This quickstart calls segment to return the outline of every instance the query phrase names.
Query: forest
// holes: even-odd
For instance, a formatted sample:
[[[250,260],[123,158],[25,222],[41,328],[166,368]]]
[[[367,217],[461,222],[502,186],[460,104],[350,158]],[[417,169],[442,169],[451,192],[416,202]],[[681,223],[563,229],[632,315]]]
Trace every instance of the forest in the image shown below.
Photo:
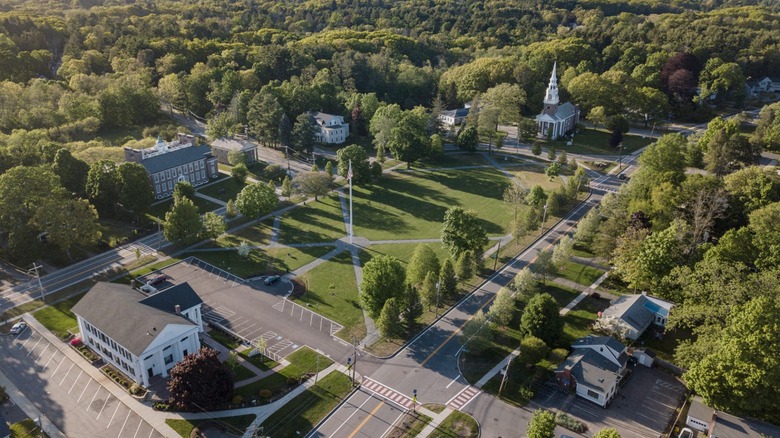
[[[762,151],[780,149],[780,105],[765,106],[755,131],[747,134],[740,118],[725,120],[715,116],[723,111],[738,112],[754,102],[744,85],[780,71],[780,3],[772,0],[396,0],[71,0],[7,0],[0,4],[0,229],[4,238],[3,258],[23,265],[39,257],[41,233],[71,256],[71,248],[98,239],[97,222],[107,218],[137,218],[148,210],[153,199],[142,167],[122,161],[122,146],[150,146],[157,135],[170,140],[180,129],[168,116],[173,110],[207,119],[209,137],[246,132],[266,145],[298,145],[293,135],[312,109],[346,116],[358,137],[372,139],[378,148],[405,123],[410,134],[395,142],[430,142],[425,119],[473,100],[498,109],[498,121],[522,126],[540,111],[550,71],[557,61],[562,101],[572,100],[592,124],[609,124],[620,118],[641,127],[672,120],[710,122],[704,134],[687,138],[674,134],[665,136],[643,154],[639,171],[618,195],[611,195],[580,225],[578,238],[612,263],[627,287],[652,293],[679,303],[670,324],[693,335],[677,349],[677,363],[691,368],[686,377],[691,386],[718,407],[780,422],[780,367],[776,335],[780,313],[777,278],[780,273],[780,180],[776,174],[755,166]],[[701,169],[701,174],[685,173],[690,167]],[[400,159],[411,162],[419,157],[412,154]]]

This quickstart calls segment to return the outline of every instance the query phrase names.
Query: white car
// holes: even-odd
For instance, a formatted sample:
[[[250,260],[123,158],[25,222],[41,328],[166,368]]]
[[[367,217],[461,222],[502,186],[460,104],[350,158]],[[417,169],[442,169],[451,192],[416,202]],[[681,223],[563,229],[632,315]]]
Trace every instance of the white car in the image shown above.
[[[21,322],[18,322],[11,328],[10,333],[13,334],[19,334],[24,331],[27,327],[27,323],[23,321],[19,321]]]
[[[157,292],[157,289],[153,286],[149,284],[145,284],[140,287],[141,292],[142,291],[151,294],[153,294]]]

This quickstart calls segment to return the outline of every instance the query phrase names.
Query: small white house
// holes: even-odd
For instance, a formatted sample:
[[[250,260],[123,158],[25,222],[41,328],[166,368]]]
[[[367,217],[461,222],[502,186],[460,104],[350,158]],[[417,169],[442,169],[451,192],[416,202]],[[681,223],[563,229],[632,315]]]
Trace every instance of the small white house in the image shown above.
[[[442,111],[438,118],[443,125],[450,127],[461,125],[468,116],[470,112],[470,107],[458,108],[460,109]]]
[[[620,380],[627,374],[626,365],[629,359],[625,346],[613,338],[605,336],[600,337],[589,336],[577,340],[572,345],[573,351],[555,372],[559,385],[566,390],[575,391],[576,395],[593,402],[602,407],[606,407],[616,395]]]
[[[626,336],[628,339],[637,340],[645,331],[652,324],[656,325],[663,328],[667,322],[673,303],[668,302],[655,297],[650,296],[644,294],[633,294],[621,296],[612,303],[610,307],[603,311],[600,316],[602,318],[615,318],[620,320],[625,323],[629,330]]]
[[[322,143],[337,144],[344,143],[349,134],[349,124],[344,122],[344,116],[334,115],[318,112],[313,112],[312,115],[317,128],[315,135],[317,141]]]
[[[71,309],[77,318],[82,341],[100,355],[105,362],[113,365],[141,385],[148,386],[153,375],[167,377],[171,368],[188,354],[197,352],[200,346],[198,333],[203,331],[201,310],[202,300],[186,282],[149,296],[122,284],[99,282]]]

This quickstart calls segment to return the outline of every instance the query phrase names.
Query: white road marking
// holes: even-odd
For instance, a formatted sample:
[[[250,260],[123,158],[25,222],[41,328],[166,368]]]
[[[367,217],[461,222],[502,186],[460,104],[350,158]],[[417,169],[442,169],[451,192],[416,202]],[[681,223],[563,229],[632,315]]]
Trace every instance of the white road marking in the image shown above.
[[[81,370],[81,371],[73,383],[71,387],[68,392],[69,395],[71,391],[72,391],[78,381],[82,375],[83,374],[83,370]]]
[[[459,375],[448,384],[445,388],[448,389],[457,381],[459,380],[461,376]]]
[[[98,389],[94,395],[93,396],[92,400],[91,400],[87,409],[91,406],[98,394],[100,393],[101,387],[98,387]]]
[[[132,411],[129,408],[128,411],[125,421],[123,423],[121,428],[119,432],[119,436],[121,436],[121,435],[124,430],[126,424]]]
[[[93,380],[89,380],[82,391],[82,392],[77,400],[77,404],[79,403],[89,385],[92,381]]]
[[[54,376],[62,365],[63,363],[64,365],[65,361],[64,359],[63,362],[62,360],[54,371],[51,376],[53,378]]]
[[[150,431],[149,438],[151,438],[153,433],[154,433],[155,429],[152,427]]]
[[[45,371],[49,364],[56,356],[56,351],[55,354],[54,353],[43,367],[41,371]]]
[[[134,438],[138,435],[137,434],[140,429],[142,422],[143,424],[143,419],[140,419],[140,421],[136,431],[134,435],[133,434],[133,438]]]
[[[72,364],[65,376],[63,378],[58,386],[61,386],[64,381],[67,377],[69,373],[75,365],[75,363],[72,363]]]
[[[404,412],[401,412],[390,424],[390,425],[386,431],[381,435],[381,438],[384,438],[396,428],[395,424],[404,414]]]
[[[30,355],[40,342],[42,339],[43,338],[39,338],[38,340],[32,348],[31,348],[26,356],[29,357]]]
[[[41,358],[43,355],[51,345],[52,344],[48,344],[44,350],[43,350],[39,356],[34,362],[36,362],[41,359]]]
[[[331,434],[329,438],[331,438],[336,435],[337,432],[356,414],[361,411],[362,407],[369,401],[372,400],[376,400],[369,394],[365,394],[368,395],[367,399],[358,407],[355,410],[345,421],[344,420],[340,426]],[[360,392],[362,391],[358,391],[354,393],[356,394]]]
[[[107,396],[103,406],[97,416],[96,419],[99,419],[107,404],[107,403],[111,396],[110,392]]]
[[[108,429],[113,421],[118,410],[121,404],[121,402],[120,402],[116,404],[118,405],[117,406],[108,424],[107,423],[106,429]]]

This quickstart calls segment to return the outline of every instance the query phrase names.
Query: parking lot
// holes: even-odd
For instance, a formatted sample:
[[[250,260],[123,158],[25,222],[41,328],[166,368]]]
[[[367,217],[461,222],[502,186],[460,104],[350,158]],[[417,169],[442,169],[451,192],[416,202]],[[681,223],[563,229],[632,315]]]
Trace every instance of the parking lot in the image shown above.
[[[145,421],[84,371],[81,366],[68,358],[59,349],[30,328],[15,336],[0,336],[0,348],[4,353],[0,358],[0,365],[5,373],[45,415],[48,420],[52,422],[69,437],[106,436],[126,438],[142,438],[163,437]]]
[[[623,438],[644,438],[660,435],[672,419],[676,408],[680,406],[685,392],[684,385],[672,376],[658,369],[636,366],[630,379],[618,392],[615,398],[608,407],[604,408],[578,397],[574,398],[568,406],[566,402],[567,395],[559,392],[550,386],[540,387],[536,392],[534,400],[544,407],[562,409],[588,424],[591,431],[597,431],[605,427],[615,427]]]
[[[223,328],[252,344],[261,338],[265,340],[267,351],[282,358],[305,344],[337,360],[343,360],[351,350],[351,346],[334,336],[343,326],[287,299],[292,289],[292,283],[285,279],[266,285],[263,276],[246,281],[227,272],[195,259],[189,259],[149,275],[165,274],[168,279],[161,288],[185,282],[189,283],[203,301],[202,311],[203,319],[213,326]]]

